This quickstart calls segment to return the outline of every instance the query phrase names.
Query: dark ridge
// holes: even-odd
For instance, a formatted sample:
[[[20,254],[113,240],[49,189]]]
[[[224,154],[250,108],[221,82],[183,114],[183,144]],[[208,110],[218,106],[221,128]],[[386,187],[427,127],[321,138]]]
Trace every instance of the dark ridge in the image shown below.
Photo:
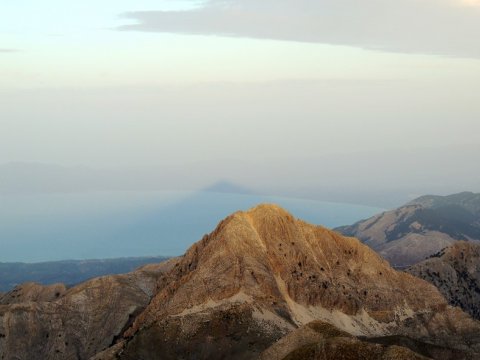
[[[386,232],[386,236],[387,242],[398,240],[409,233],[422,233],[426,231],[436,231],[444,233],[457,240],[480,239],[480,227],[475,225],[477,217],[469,211],[457,205],[447,205],[435,209],[427,208],[418,208],[409,218],[403,217],[397,222],[395,227],[391,230]],[[411,226],[414,223],[419,223],[422,228],[416,229]]]
[[[440,251],[432,256],[428,259],[406,270],[408,272],[427,281],[436,286],[452,306],[460,307],[474,318],[480,321],[480,284],[478,259],[480,255],[480,245],[473,242],[468,242],[463,245],[457,243]]]
[[[480,193],[475,193],[466,191],[459,193],[445,196],[441,196],[429,195],[420,197],[410,202],[409,204],[417,204],[421,205],[425,207],[436,209],[445,206],[452,205],[456,205],[466,209],[477,216],[480,216]]]
[[[467,358],[467,354],[460,350],[448,348],[416,340],[406,336],[396,335],[391,336],[379,337],[372,338],[359,337],[361,340],[372,343],[389,346],[395,345],[404,347],[409,349],[416,353],[433,359],[454,360]]]

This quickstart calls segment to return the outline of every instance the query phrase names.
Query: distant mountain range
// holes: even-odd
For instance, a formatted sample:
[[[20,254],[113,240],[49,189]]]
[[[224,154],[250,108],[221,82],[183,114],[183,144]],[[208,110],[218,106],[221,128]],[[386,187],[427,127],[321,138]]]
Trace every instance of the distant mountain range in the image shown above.
[[[145,266],[131,273],[97,278],[68,289],[60,284],[45,287],[32,284],[20,286],[0,297],[0,359],[90,359],[94,360],[183,359],[283,359],[322,360],[355,358],[393,360],[434,358],[439,359],[478,359],[480,355],[480,325],[460,309],[451,307],[437,289],[426,281],[394,269],[371,249],[357,240],[295,218],[280,207],[273,205],[261,205],[246,211],[239,211],[222,220],[214,230],[188,249],[184,255],[158,264]]]
[[[447,196],[435,196],[429,195],[418,198],[397,209],[385,212],[365,220],[360,221],[350,226],[345,226],[334,229],[345,235],[356,237],[374,249],[393,265],[400,267],[412,265],[422,260],[459,240],[469,240],[473,241],[480,240],[480,194],[469,192],[465,192]]]
[[[78,284],[92,278],[104,275],[118,274],[130,272],[141,266],[146,264],[157,263],[168,259],[168,257],[157,256],[155,257],[138,257],[97,260],[72,260],[48,262],[36,263],[0,263],[0,292],[8,291],[20,284],[27,282],[34,282],[45,285],[49,285],[57,283],[63,283],[69,286]]]

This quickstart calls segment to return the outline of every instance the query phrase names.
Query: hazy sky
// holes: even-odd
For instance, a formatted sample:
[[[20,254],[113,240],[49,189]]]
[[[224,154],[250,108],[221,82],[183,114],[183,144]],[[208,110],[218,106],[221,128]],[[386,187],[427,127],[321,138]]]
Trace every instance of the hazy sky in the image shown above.
[[[324,186],[342,183],[336,176],[349,177],[363,181],[360,191],[380,185],[394,189],[404,186],[402,174],[408,178],[410,188],[417,181],[422,192],[434,183],[438,189],[479,191],[480,168],[471,163],[480,149],[480,1],[476,0],[227,0],[193,1],[171,0],[113,0],[70,2],[55,0],[3,0],[0,7],[0,163],[22,161],[110,168],[152,167],[172,164],[194,169],[205,163],[212,173],[208,180],[234,177],[255,186],[255,174],[246,177],[245,172],[262,170],[262,184],[279,182],[290,188]],[[309,171],[308,167],[332,169],[346,158],[350,160],[341,164],[351,169],[362,157],[365,161],[351,173],[343,170]],[[452,164],[462,167],[461,178],[449,173],[444,184],[439,176]],[[421,170],[423,164],[432,175],[410,176],[409,169]],[[390,166],[388,179],[377,176],[383,172],[379,166]],[[230,173],[223,167],[230,162],[240,165]],[[446,168],[431,159],[449,159]]]

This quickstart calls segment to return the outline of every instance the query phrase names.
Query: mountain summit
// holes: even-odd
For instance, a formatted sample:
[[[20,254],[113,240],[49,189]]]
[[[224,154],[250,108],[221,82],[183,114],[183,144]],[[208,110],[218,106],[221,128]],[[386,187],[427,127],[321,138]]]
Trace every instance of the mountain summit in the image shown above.
[[[450,308],[434,286],[412,276],[394,270],[374,252],[356,239],[344,237],[325,228],[311,225],[295,218],[280,207],[273,205],[260,205],[246,212],[238,212],[224,219],[213,232],[191,247],[169,274],[169,278],[145,310],[126,333],[122,352],[124,359],[157,358],[154,354],[161,353],[164,358],[189,358],[188,354],[201,352],[205,358],[221,358],[220,353],[229,358],[253,358],[266,344],[276,340],[297,327],[315,320],[324,320],[351,334],[376,337],[397,334],[412,336],[423,340],[436,341],[453,346],[460,343],[466,329],[477,328],[477,324],[459,310]]]
[[[356,239],[346,237],[322,227],[309,224],[295,218],[283,209],[274,205],[261,205],[245,212],[236,212],[220,222],[216,229],[190,248],[183,257],[170,261],[168,266],[155,273],[156,283],[154,292],[142,293],[143,301],[126,316],[125,309],[117,319],[113,334],[106,334],[99,314],[109,314],[119,303],[105,301],[109,296],[106,288],[101,301],[89,298],[74,288],[41,306],[23,308],[18,303],[1,307],[0,316],[4,337],[0,339],[0,355],[12,354],[10,346],[22,342],[21,335],[11,339],[9,330],[12,326],[19,328],[27,316],[30,320],[25,335],[32,339],[39,325],[34,321],[46,319],[38,312],[49,311],[64,303],[75,304],[76,309],[84,308],[87,300],[89,311],[78,325],[68,321],[55,323],[54,339],[43,336],[44,349],[53,349],[59,338],[69,337],[58,356],[46,350],[35,353],[36,358],[54,359],[69,358],[117,359],[253,359],[278,340],[299,327],[318,320],[328,323],[349,334],[362,337],[406,336],[422,342],[446,346],[467,355],[480,353],[475,344],[479,344],[480,325],[459,309],[450,307],[434,286],[410,275],[393,270],[386,261]],[[132,291],[141,291],[143,278],[129,277],[128,298],[133,297]],[[88,344],[96,339],[97,334],[111,342],[101,353]],[[103,291],[99,281],[78,288],[87,291],[89,286],[95,286],[95,295]],[[81,328],[84,324],[92,324],[85,340]],[[146,294],[152,294],[147,306],[143,305]],[[42,323],[42,329],[49,327],[48,323]],[[73,349],[71,344],[84,344]],[[96,322],[88,321],[93,316]]]

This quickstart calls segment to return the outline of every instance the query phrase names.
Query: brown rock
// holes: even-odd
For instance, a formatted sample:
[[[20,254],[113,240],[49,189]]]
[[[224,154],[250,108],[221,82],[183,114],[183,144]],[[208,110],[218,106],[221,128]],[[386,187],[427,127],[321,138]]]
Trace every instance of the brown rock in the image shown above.
[[[52,301],[59,298],[61,296],[66,292],[66,288],[64,284],[56,284],[47,286],[43,286],[35,283],[26,283],[16,287],[11,291],[6,294],[0,295],[0,305],[5,305],[28,302],[39,302]]]
[[[393,345],[385,346],[361,341],[349,334],[341,331],[333,326],[329,324],[318,321],[314,321],[290,333],[267,349],[260,355],[259,360],[325,360],[350,359],[354,360],[358,359],[401,360],[427,359],[427,357],[422,356],[404,347]]]
[[[94,279],[67,290],[61,285],[43,287],[35,284],[26,284],[4,295],[1,300],[0,311],[0,359],[30,360],[35,359],[86,359],[111,346],[130,324],[136,315],[144,309],[155,292],[158,278],[164,265],[159,265],[158,269],[150,268],[125,275],[110,276]]]
[[[393,270],[386,261],[357,240],[296,219],[278,206],[262,205],[245,212],[238,212],[223,220],[214,231],[192,246],[183,257],[155,266],[147,266],[131,274],[94,279],[64,292],[58,298],[42,295],[33,303],[31,294],[52,294],[50,290],[24,291],[23,300],[15,303],[10,300],[0,307],[0,359],[115,359],[252,359],[293,330],[315,320],[321,320],[336,327],[321,330],[335,336],[315,345],[334,354],[354,353],[404,359],[409,350],[378,344],[365,344],[347,334],[370,337],[403,336],[459,350],[464,359],[478,355],[480,326],[459,309],[450,307],[434,286],[411,275]]]
[[[202,349],[188,341],[195,335],[204,342],[221,343],[223,335],[214,336],[216,327],[205,328],[201,324],[224,313],[232,313],[255,330],[270,334],[271,340],[280,338],[294,328],[319,319],[336,325],[339,329],[355,335],[377,336],[401,334],[455,346],[465,347],[464,336],[480,329],[478,324],[461,311],[450,308],[436,288],[417,278],[394,270],[372,250],[355,239],[345,237],[321,227],[311,225],[296,219],[279,207],[272,205],[261,205],[247,212],[237,212],[220,223],[216,230],[191,247],[169,274],[170,280],[157,294],[147,308],[135,321],[133,326],[125,334],[129,340],[121,357],[133,360],[144,344],[150,344],[148,352],[142,352],[142,357],[155,359],[155,345],[165,338],[174,340],[178,348],[187,347],[187,351],[182,358],[191,358]],[[228,345],[204,352],[199,358],[250,358],[263,350],[265,344],[254,340],[248,353],[229,352],[237,340],[233,339]],[[236,326],[232,324],[231,332],[236,332]]]
[[[426,260],[407,269],[407,272],[431,283],[437,287],[451,305],[460,307],[474,318],[480,321],[480,245],[476,243],[463,241],[459,241],[448,247]]]

